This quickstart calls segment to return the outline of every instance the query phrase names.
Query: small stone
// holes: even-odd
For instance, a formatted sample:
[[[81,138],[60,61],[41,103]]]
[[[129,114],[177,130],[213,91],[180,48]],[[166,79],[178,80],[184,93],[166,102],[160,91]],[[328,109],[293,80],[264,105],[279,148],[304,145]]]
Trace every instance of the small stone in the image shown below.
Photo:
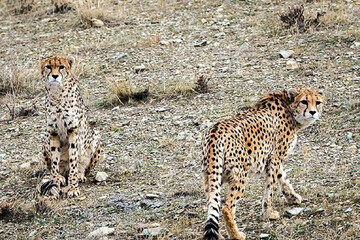
[[[142,233],[144,236],[155,236],[165,233],[165,230],[164,229],[160,227],[155,227],[157,228],[153,228],[145,229],[143,230]]]
[[[159,44],[164,45],[169,45],[170,43],[170,42],[165,40],[161,40],[159,43]]]
[[[137,73],[142,72],[146,70],[146,67],[143,65],[138,65],[140,66],[135,66],[134,69],[135,73]]]
[[[22,164],[21,163],[20,168],[25,169],[32,167],[31,166],[31,162],[27,162]]]
[[[288,60],[286,63],[287,69],[297,69],[299,67],[298,64],[295,60]]]
[[[259,238],[260,236],[260,239],[267,239],[271,236],[268,234],[263,234],[265,233],[261,234],[260,234]]]
[[[286,213],[291,216],[295,216],[301,213],[304,209],[305,208],[295,208],[287,210],[286,209]]]
[[[106,180],[108,176],[108,174],[104,172],[97,172],[95,179],[95,180],[99,182],[106,181]]]
[[[308,207],[304,209],[304,212],[311,212],[313,210],[309,207]]]
[[[348,213],[352,212],[352,208],[348,208],[344,210],[344,213]]]
[[[202,47],[207,45],[207,42],[208,41],[204,40],[199,43],[196,43],[195,42],[194,47]]]
[[[58,18],[45,18],[41,20],[42,23],[53,22],[58,20]]]
[[[91,21],[91,26],[94,27],[102,27],[104,26],[104,22],[98,19],[94,18],[93,18],[89,21]]]
[[[240,45],[240,49],[245,50],[249,48],[250,46],[250,44],[246,42],[245,42]]]
[[[281,50],[279,53],[280,57],[284,58],[285,59],[286,59],[292,56],[295,52],[292,50]]]
[[[146,194],[145,198],[150,199],[160,198],[159,197],[159,196],[155,194]]]
[[[30,238],[34,236],[37,232],[38,231],[34,230],[27,236]]]
[[[116,55],[114,61],[116,62],[120,60],[121,59],[128,57],[128,54],[124,53],[120,53]]]
[[[164,112],[168,109],[161,107],[160,108],[156,108],[155,111],[158,112]]]
[[[356,71],[360,69],[360,65],[355,65],[350,68],[354,71]]]
[[[0,154],[0,159],[5,158],[6,154]]]
[[[94,231],[89,234],[88,237],[89,239],[105,236],[111,234],[115,231],[115,228],[101,227]]]
[[[360,42],[354,42],[351,46],[350,48],[358,48],[360,46]]]
[[[348,132],[347,136],[347,140],[348,138],[349,140],[352,139],[353,135],[351,132]]]

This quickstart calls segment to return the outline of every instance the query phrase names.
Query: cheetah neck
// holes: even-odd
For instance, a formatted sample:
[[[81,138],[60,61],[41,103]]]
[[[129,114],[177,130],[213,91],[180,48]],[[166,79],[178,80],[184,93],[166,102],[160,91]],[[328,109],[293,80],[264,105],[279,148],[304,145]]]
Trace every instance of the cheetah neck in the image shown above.
[[[64,84],[48,84],[46,87],[48,101],[53,103],[58,104],[62,103],[65,98],[67,97],[67,92],[72,89],[70,88],[74,88],[76,87],[76,83],[73,77],[71,76],[69,77],[67,77],[63,83]]]

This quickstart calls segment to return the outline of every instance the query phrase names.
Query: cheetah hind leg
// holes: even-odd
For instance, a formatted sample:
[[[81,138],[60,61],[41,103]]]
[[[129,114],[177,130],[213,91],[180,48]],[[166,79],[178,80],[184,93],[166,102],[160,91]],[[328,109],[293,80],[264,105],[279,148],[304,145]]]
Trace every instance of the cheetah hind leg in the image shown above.
[[[246,180],[247,179],[242,179],[242,183],[241,181],[232,183],[230,187],[230,191],[227,197],[226,203],[223,207],[222,210],[223,216],[225,223],[226,229],[231,240],[232,239],[241,240],[245,240],[246,236],[243,232],[239,232],[236,223],[234,219],[235,213],[236,204],[242,195],[245,186],[244,184]]]
[[[85,176],[88,176],[92,169],[94,169],[95,166],[98,161],[101,160],[101,154],[102,150],[100,146],[100,142],[98,142],[97,148],[95,150],[92,155],[90,162],[85,171]]]

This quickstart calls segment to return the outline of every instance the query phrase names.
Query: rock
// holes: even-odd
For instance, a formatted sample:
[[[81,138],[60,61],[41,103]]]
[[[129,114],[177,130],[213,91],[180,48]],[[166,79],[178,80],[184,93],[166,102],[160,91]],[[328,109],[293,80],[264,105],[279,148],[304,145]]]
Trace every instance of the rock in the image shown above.
[[[146,199],[147,200],[143,200],[140,202],[140,206],[143,208],[157,208],[162,207],[165,203],[162,201],[158,200],[154,200]]]
[[[115,62],[119,61],[121,59],[128,57],[128,54],[124,53],[120,53],[116,55],[114,61]]]
[[[159,196],[155,194],[146,194],[145,198],[146,197],[148,199],[152,199],[159,198]]]
[[[160,224],[158,223],[149,223],[147,224],[140,224],[135,227],[138,232],[139,232],[144,229],[149,228],[147,229],[152,228],[160,227]]]
[[[106,180],[108,176],[108,174],[104,172],[97,172],[95,179],[95,180],[99,182],[106,181]]]
[[[34,236],[37,232],[37,230],[33,230],[28,236],[30,238]]]
[[[288,60],[286,63],[287,69],[297,69],[299,67],[298,64],[295,60]]]
[[[43,23],[58,21],[58,18],[45,18],[40,21]]]
[[[348,138],[349,140],[352,139],[353,135],[351,132],[348,132],[347,136],[347,140]]]
[[[164,229],[160,227],[155,227],[157,228],[151,228],[145,229],[142,231],[142,235],[145,236],[157,236],[166,232],[165,231]]]
[[[135,66],[134,69],[135,73],[137,73],[142,72],[146,70],[146,67],[143,65],[138,65],[140,66]]]
[[[94,18],[93,18],[89,21],[91,21],[91,26],[94,27],[102,27],[104,26],[104,22],[98,19]]]
[[[92,239],[94,238],[101,237],[111,234],[115,231],[115,228],[102,227],[95,230],[88,235],[88,239]]]
[[[161,107],[160,108],[156,108],[155,111],[158,112],[164,112],[168,110],[168,109]]]
[[[0,159],[5,158],[6,154],[0,154]]]
[[[350,68],[354,71],[356,71],[360,69],[360,65],[355,65]]]
[[[240,45],[240,49],[245,50],[249,49],[250,45],[249,43],[245,42]]]
[[[267,239],[271,236],[268,234],[263,234],[265,233],[261,234],[260,234],[259,238],[260,236],[260,239]]]
[[[304,209],[304,212],[311,212],[313,210],[309,207],[308,207]]]
[[[344,213],[348,213],[352,212],[352,208],[348,208],[344,210]]]
[[[349,47],[352,48],[356,48],[360,47],[360,42],[355,42]]]
[[[292,50],[281,50],[279,53],[280,57],[284,58],[285,59],[286,59],[292,56],[295,52]]]
[[[159,44],[164,45],[169,45],[170,43],[170,42],[165,40],[161,40],[159,43]]]
[[[27,162],[22,164],[21,163],[20,168],[25,169],[32,167],[31,166],[31,162]]]
[[[286,214],[290,215],[291,216],[295,216],[301,213],[304,209],[305,208],[294,208],[292,209],[286,210]]]
[[[196,43],[195,42],[194,47],[202,47],[207,45],[207,42],[208,41],[204,40],[199,43]]]

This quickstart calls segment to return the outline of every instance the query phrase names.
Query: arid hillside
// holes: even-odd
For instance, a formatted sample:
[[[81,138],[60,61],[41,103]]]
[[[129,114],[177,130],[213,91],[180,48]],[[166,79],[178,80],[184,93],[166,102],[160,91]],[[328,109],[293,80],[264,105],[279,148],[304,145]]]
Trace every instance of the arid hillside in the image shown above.
[[[150,1],[128,0],[1,0],[0,6],[0,167],[0,239],[153,239],[180,240],[201,239],[203,226],[207,214],[201,167],[201,139],[204,130],[221,119],[230,117],[241,111],[245,111],[266,93],[299,86],[324,91],[327,98],[324,114],[319,122],[301,132],[294,152],[284,164],[287,174],[295,189],[305,200],[300,206],[288,206],[276,186],[273,205],[282,217],[278,221],[264,222],[261,218],[261,202],[265,181],[261,175],[252,177],[238,206],[236,213],[238,228],[247,234],[247,239],[360,239],[360,2],[356,0],[299,0],[295,1],[239,0],[154,0]],[[53,55],[59,55],[76,60],[72,71],[79,81],[90,119],[100,131],[105,158],[95,169],[87,183],[81,185],[81,194],[79,198],[62,200],[52,206],[44,214],[35,212],[36,186],[44,169],[41,157],[42,139],[46,131],[44,82],[40,73],[40,59]],[[106,236],[100,237],[90,233],[102,227],[108,227]],[[105,172],[108,176],[105,182],[94,181],[97,172]],[[296,207],[301,208],[298,214],[288,214]],[[220,232],[226,237],[226,231],[223,225]],[[228,191],[225,185],[223,195]]]

